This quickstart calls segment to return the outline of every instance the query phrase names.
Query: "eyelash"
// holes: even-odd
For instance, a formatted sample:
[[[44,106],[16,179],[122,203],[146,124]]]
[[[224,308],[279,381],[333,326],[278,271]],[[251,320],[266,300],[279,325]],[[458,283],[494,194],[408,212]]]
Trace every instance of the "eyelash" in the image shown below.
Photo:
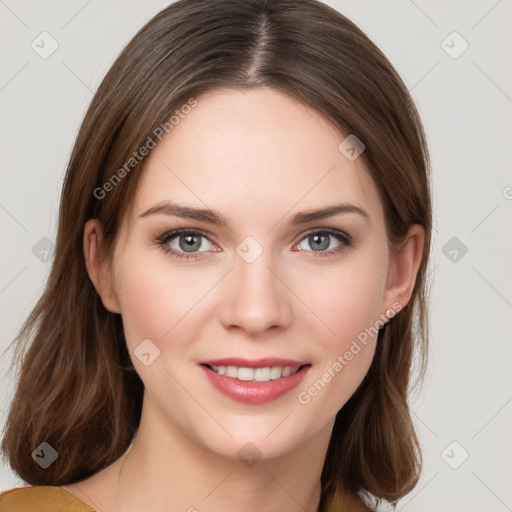
[[[180,229],[165,233],[157,238],[155,242],[166,254],[170,254],[179,259],[184,258],[187,260],[199,258],[202,251],[198,253],[193,253],[179,252],[169,246],[168,242],[182,235],[199,235],[205,238],[211,243],[213,243],[207,234],[199,230],[187,229]],[[344,232],[326,228],[328,229],[321,229],[313,230],[305,234],[299,241],[300,243],[307,238],[313,235],[320,234],[325,234],[335,237],[341,244],[336,248],[326,252],[310,251],[304,252],[314,252],[314,257],[324,257],[333,256],[352,246],[352,237]]]

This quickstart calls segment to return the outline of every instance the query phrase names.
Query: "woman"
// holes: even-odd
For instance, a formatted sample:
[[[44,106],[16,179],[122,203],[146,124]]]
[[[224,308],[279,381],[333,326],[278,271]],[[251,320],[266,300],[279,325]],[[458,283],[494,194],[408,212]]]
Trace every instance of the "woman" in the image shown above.
[[[314,0],[180,1],[163,10],[141,29],[112,66],[93,99],[76,140],[63,187],[55,255],[47,287],[18,337],[19,381],[1,446],[10,465],[31,487],[12,489],[0,496],[0,510],[74,510],[116,512],[179,510],[294,510],[323,511],[368,510],[383,500],[395,503],[416,485],[422,461],[407,402],[413,354],[424,354],[427,337],[425,273],[429,254],[431,223],[428,152],[421,121],[406,88],[388,60],[354,24],[334,10]]]

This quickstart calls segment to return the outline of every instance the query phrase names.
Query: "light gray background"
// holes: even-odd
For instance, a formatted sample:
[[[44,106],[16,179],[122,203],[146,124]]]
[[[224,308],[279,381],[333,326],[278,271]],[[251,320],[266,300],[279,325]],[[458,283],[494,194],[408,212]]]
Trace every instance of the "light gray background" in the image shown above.
[[[327,2],[353,20],[380,47],[400,73],[418,105],[427,132],[432,158],[435,206],[435,225],[432,266],[435,270],[432,290],[430,368],[423,390],[413,398],[413,410],[425,456],[424,474],[416,489],[399,503],[398,511],[512,511],[512,394],[511,379],[512,286],[511,259],[512,176],[511,170],[512,72],[511,0],[494,0],[430,2],[417,0],[342,0]],[[110,64],[139,27],[169,2],[76,0],[46,1],[0,0],[0,53],[1,159],[0,223],[2,240],[0,288],[1,324],[0,351],[8,345],[38,297],[50,267],[41,248],[37,257],[31,250],[44,237],[55,240],[59,192],[74,138],[88,103]],[[8,362],[5,356],[0,361],[0,423],[4,420],[14,384],[7,374]],[[30,46],[42,31],[48,31],[60,46],[49,58],[43,60]],[[6,466],[0,466],[0,491],[22,484]],[[450,34],[456,30],[470,46],[456,59],[444,51],[459,52],[464,41]],[[463,256],[461,244],[468,248]]]

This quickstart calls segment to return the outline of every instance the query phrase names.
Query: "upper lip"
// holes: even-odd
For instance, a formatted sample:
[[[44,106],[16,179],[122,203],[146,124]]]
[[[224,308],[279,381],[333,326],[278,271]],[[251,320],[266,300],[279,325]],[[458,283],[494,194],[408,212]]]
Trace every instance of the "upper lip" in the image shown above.
[[[209,360],[200,362],[200,364],[212,366],[233,366],[247,368],[281,367],[290,367],[297,368],[309,364],[309,363],[302,361],[280,358],[267,357],[252,360],[241,358],[228,358]]]

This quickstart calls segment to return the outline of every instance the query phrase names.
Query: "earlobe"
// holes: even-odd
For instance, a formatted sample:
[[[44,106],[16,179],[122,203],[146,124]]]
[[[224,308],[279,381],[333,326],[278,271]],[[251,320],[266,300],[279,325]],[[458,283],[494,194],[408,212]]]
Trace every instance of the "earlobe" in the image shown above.
[[[401,309],[406,306],[410,299],[416,282],[417,273],[422,259],[425,236],[424,230],[422,226],[415,224],[410,227],[404,240],[391,256],[388,272],[388,276],[384,300],[384,305],[388,308],[395,304],[399,304]]]
[[[97,219],[91,219],[84,225],[84,238],[83,242],[85,262],[88,274],[106,309],[111,312],[116,313],[120,313],[120,309],[110,276],[108,267],[108,263],[102,256],[102,234],[101,225]]]

